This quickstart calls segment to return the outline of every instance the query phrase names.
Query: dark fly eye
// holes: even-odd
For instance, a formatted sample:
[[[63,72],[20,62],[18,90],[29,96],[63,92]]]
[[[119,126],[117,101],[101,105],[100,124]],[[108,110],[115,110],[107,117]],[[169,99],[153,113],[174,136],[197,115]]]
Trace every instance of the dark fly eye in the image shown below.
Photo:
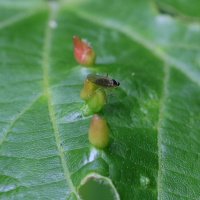
[[[113,85],[118,86],[121,84],[119,82],[114,80],[115,79],[112,79],[113,83]]]
[[[113,84],[113,85],[117,85],[117,82],[113,79],[112,78]]]

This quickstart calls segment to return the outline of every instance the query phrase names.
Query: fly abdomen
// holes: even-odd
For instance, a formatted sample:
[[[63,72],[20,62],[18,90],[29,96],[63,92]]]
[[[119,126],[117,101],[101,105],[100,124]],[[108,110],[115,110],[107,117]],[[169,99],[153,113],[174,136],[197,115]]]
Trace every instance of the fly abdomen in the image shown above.
[[[95,82],[95,84],[101,86],[106,87],[110,85],[110,81],[106,79],[97,79]]]

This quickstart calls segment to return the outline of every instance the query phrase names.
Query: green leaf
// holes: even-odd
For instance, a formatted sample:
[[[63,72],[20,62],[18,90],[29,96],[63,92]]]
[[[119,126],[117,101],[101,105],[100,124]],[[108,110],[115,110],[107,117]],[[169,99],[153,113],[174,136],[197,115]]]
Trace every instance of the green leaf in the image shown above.
[[[200,37],[199,14],[196,10],[199,6],[199,1],[186,2],[165,0],[161,1],[130,0],[72,1],[47,2],[38,0],[19,0],[16,4],[15,0],[1,0],[0,5],[0,155],[0,199],[79,199],[78,190],[80,186],[87,177],[103,179],[122,200],[145,199],[199,199],[200,193],[199,187],[200,183],[200,161],[199,157],[200,147],[200,49]],[[85,117],[82,113],[83,102],[80,98],[80,93],[86,76],[91,73],[106,74],[123,84],[114,91],[114,97],[108,97],[106,106],[99,114],[108,123],[110,142],[104,150],[98,150],[91,146],[88,140],[88,130],[92,116]],[[85,38],[90,42],[97,55],[96,67],[92,68],[86,68],[77,64],[73,56],[72,35]]]

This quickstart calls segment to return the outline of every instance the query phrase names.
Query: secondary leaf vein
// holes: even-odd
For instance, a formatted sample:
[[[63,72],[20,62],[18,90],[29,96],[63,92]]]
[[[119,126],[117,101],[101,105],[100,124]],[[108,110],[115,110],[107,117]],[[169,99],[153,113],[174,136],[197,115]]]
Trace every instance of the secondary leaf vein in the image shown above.
[[[42,96],[40,95],[32,102],[31,103],[28,107],[27,107],[13,120],[10,125],[6,131],[3,135],[2,139],[0,141],[0,145],[1,145],[3,141],[4,141],[6,136],[16,121],[30,108],[31,108],[31,106]]]
[[[163,87],[163,91],[162,96],[160,102],[159,110],[158,123],[157,127],[158,137],[157,135],[158,139],[158,160],[159,158],[158,162],[159,166],[158,173],[158,181],[157,185],[158,191],[158,199],[161,199],[161,192],[160,194],[161,186],[161,170],[162,166],[161,153],[162,155],[161,148],[162,148],[161,145],[162,145],[160,129],[161,129],[161,120],[163,117],[163,111],[164,101],[167,90],[167,86],[169,78],[169,65],[168,67],[166,63],[164,65],[164,74]]]
[[[5,20],[0,23],[0,29],[4,28],[8,26],[10,26],[15,23],[17,23],[17,22],[27,18],[39,12],[38,10],[32,10],[27,12],[21,13],[10,18]]]
[[[127,25],[124,26],[120,21],[116,21],[111,23],[106,23],[108,22],[97,17],[92,14],[87,13],[81,10],[75,10],[76,14],[80,17],[93,23],[97,24],[106,28],[118,31],[118,32],[123,34],[132,40],[143,46],[147,49],[151,51],[153,54],[164,62],[168,62],[169,63],[175,68],[179,70],[189,79],[200,87],[200,80],[199,78],[200,72],[198,69],[194,71],[190,70],[187,70],[187,67],[185,63],[181,63],[180,61],[175,59],[171,57],[159,50],[160,45],[150,42],[144,38],[143,38],[136,32],[135,32],[133,28]]]

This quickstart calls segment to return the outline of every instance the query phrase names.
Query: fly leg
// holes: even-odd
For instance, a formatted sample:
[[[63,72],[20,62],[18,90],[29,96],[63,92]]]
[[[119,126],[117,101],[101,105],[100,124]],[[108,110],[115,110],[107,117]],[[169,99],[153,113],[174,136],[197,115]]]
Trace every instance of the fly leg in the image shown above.
[[[87,96],[89,97],[93,94],[97,92],[99,90],[104,88],[98,88],[98,89],[89,95]],[[105,104],[106,104],[106,96],[104,100]]]
[[[108,96],[112,96],[113,94],[112,90],[111,90],[106,87],[105,87],[110,93],[110,95],[105,96],[107,97]]]
[[[99,90],[103,88],[98,88],[98,89],[89,95],[87,96],[89,97],[93,94],[97,92]]]

